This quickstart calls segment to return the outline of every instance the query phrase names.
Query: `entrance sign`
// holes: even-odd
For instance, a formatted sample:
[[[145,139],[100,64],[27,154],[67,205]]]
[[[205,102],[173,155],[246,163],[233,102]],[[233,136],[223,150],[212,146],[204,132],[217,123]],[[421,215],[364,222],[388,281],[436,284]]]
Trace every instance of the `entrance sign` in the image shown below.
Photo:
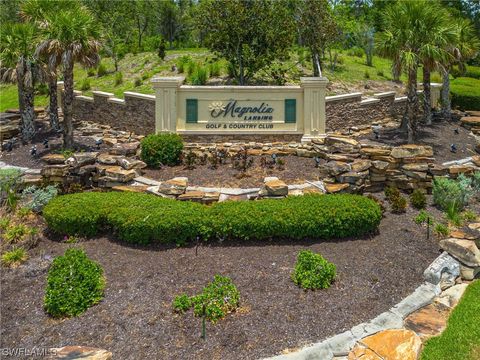
[[[325,133],[325,88],[328,81],[326,78],[301,78],[300,86],[196,86],[182,85],[184,78],[180,77],[171,78],[154,78],[152,82],[156,92],[156,132],[173,132],[190,135],[275,134],[283,134],[302,135],[305,140]]]

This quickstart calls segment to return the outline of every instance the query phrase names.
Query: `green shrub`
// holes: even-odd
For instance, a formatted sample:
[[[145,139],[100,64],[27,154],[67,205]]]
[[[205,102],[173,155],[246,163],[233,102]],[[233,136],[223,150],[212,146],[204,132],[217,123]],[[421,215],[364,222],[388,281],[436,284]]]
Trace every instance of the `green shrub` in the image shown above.
[[[208,79],[208,73],[206,68],[201,66],[197,66],[194,71],[190,78],[190,83],[193,85],[205,85]]]
[[[377,76],[381,77],[385,77],[383,70],[378,70],[377,72]]]
[[[449,234],[449,229],[447,225],[440,223],[438,223],[435,225],[434,232],[439,235],[446,236]]]
[[[347,55],[362,58],[364,54],[364,50],[362,48],[358,47],[353,47],[349,49],[348,48]]]
[[[32,210],[36,212],[41,212],[45,205],[59,193],[56,187],[52,185],[50,185],[43,188],[37,188],[36,186],[32,186],[25,189],[22,194],[22,198],[26,199],[25,207]]]
[[[464,76],[468,78],[471,78],[480,79],[480,67],[478,66],[467,66],[466,72],[465,72]]]
[[[444,210],[454,207],[459,211],[465,206],[467,205],[468,201],[473,194],[473,191],[471,187],[471,181],[463,176],[459,176],[459,180],[455,180],[442,177],[435,177],[433,181],[433,189],[432,191],[434,203]]]
[[[84,251],[80,249],[71,248],[66,251],[64,255],[55,258],[48,272],[46,289],[44,301],[45,305],[45,310],[54,317],[75,316],[79,315],[95,304],[99,302],[103,297],[105,282],[103,275],[103,270],[100,265],[89,259]]]
[[[477,217],[477,213],[471,210],[465,210],[461,215],[462,219],[465,221],[470,221],[468,222],[476,221]]]
[[[182,244],[196,241],[198,237],[204,240],[238,239],[243,240],[251,239],[262,240],[281,238],[294,240],[339,238],[351,236],[359,236],[374,231],[378,226],[382,216],[380,207],[373,201],[363,196],[347,194],[329,195],[308,195],[300,197],[290,197],[280,200],[270,200],[215,203],[211,206],[162,198],[146,194],[133,194],[112,192],[106,193],[95,193],[91,192],[57,196],[43,209],[43,215],[50,229],[62,235],[77,235],[90,237],[106,230],[113,231],[122,240],[133,243],[143,243],[158,242]]]
[[[10,224],[10,219],[7,217],[3,217],[1,218],[0,219],[0,230],[6,230]]]
[[[417,189],[415,189],[410,195],[410,202],[413,207],[420,210],[420,209],[424,209],[426,206],[426,196],[421,190]]]
[[[183,144],[182,139],[179,135],[170,133],[163,133],[161,134],[151,134],[142,139],[141,144],[141,158],[148,166],[156,168],[165,165],[173,166],[179,163],[183,148]]]
[[[445,214],[447,218],[450,222],[452,224],[455,226],[460,226],[463,224],[463,220],[459,210],[455,204],[449,204],[448,208],[445,210]]]
[[[420,225],[421,224],[427,223],[428,222],[430,218],[430,223],[431,223],[433,218],[428,212],[424,210],[420,210],[419,214],[414,218],[414,222]]]
[[[92,77],[95,76],[95,69],[93,68],[89,68],[87,71],[87,75],[88,77]]]
[[[18,266],[24,262],[28,259],[28,255],[26,251],[21,247],[17,248],[15,248],[9,251],[4,252],[1,256],[1,262],[3,266],[13,268]]]
[[[181,294],[183,295],[176,296],[173,302],[173,307],[175,312],[183,313],[189,310],[192,306],[192,302],[189,296],[185,294]]]
[[[364,78],[366,79],[370,79],[370,74],[368,70],[366,70],[364,74]]]
[[[142,84],[142,79],[141,79],[137,77],[138,78],[135,78],[134,82],[134,86],[137,87],[141,86]]]
[[[239,307],[240,293],[229,277],[224,277],[216,274],[213,281],[205,287],[200,294],[189,298],[187,295],[183,294],[175,298],[173,304],[174,310],[178,312],[185,312],[192,307],[194,308],[194,315],[201,317],[205,315],[206,319],[214,323],[225,316],[229,313],[234,311]]]
[[[8,210],[13,211],[15,210],[19,197],[17,194],[17,189],[19,184],[20,178],[22,173],[17,169],[8,169],[0,169],[0,206],[6,206]]]
[[[407,200],[405,197],[401,196],[397,197],[395,197],[391,202],[391,208],[393,213],[402,213],[406,212],[407,204]]]
[[[123,83],[123,73],[120,71],[119,71],[115,73],[115,86],[117,86]]]
[[[466,77],[455,78],[451,83],[451,97],[453,107],[457,107],[464,110],[480,110],[480,79],[477,79]]]
[[[80,90],[83,91],[87,91],[91,89],[90,79],[88,78],[83,78],[80,84]]]
[[[192,60],[191,56],[185,55],[181,57],[180,57],[177,62],[176,64],[178,73],[184,73],[186,70],[186,65],[190,63]]]
[[[16,224],[8,226],[3,236],[4,236],[4,240],[8,243],[15,243],[19,242],[25,238],[27,236],[33,233],[36,233],[37,230],[35,228],[31,228],[21,223],[20,224]]]
[[[216,77],[220,76],[221,70],[221,66],[219,62],[213,62],[209,67],[210,76],[212,77]]]
[[[107,70],[106,66],[102,63],[100,63],[97,68],[97,77],[101,77],[106,75],[107,74]]]
[[[324,259],[321,255],[308,250],[299,252],[294,271],[292,274],[292,281],[299,286],[305,289],[324,289],[329,288],[336,275],[336,266]]]

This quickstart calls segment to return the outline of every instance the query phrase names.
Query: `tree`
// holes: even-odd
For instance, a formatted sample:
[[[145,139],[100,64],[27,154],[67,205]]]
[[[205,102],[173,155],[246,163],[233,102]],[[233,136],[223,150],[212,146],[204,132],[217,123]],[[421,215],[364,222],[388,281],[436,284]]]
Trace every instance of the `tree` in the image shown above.
[[[407,130],[408,142],[413,142],[416,136],[418,116],[417,73],[421,59],[422,48],[433,46],[430,44],[431,39],[426,35],[430,30],[428,28],[432,14],[437,8],[434,3],[427,0],[418,0],[416,1],[401,1],[390,7],[385,11],[384,24],[385,30],[379,36],[378,46],[382,54],[391,58],[396,66],[400,66],[407,74],[407,104],[406,109],[402,123],[402,129]]]
[[[334,18],[330,7],[327,0],[302,0],[298,2],[298,28],[301,38],[306,46],[310,49],[312,61],[314,76],[322,76],[322,55],[329,43],[333,42],[339,34],[339,30]]]
[[[442,88],[441,92],[442,114],[444,118],[451,119],[450,83],[450,70],[453,65],[458,65],[461,71],[465,68],[466,61],[476,56],[480,47],[480,42],[475,33],[475,30],[470,21],[466,19],[460,18],[455,21],[455,40],[447,45],[446,49],[450,55],[446,62],[441,64],[440,68],[442,75]]]
[[[73,84],[74,76],[73,71],[74,63],[78,62],[88,67],[94,66],[99,62],[100,38],[100,27],[95,23],[94,18],[88,9],[78,3],[73,3],[69,9],[64,9],[48,15],[46,19],[48,26],[42,29],[42,36],[44,40],[39,44],[37,51],[40,53],[47,53],[51,56],[59,56],[62,60],[62,65],[64,85],[64,106],[63,110],[64,118],[64,147],[68,149],[73,148],[73,126],[72,121],[74,89]]]
[[[197,23],[198,27],[205,35],[205,43],[208,48],[229,61],[233,75],[240,85],[246,85],[256,72],[270,64],[275,59],[286,57],[294,39],[293,20],[289,13],[284,1],[262,0],[233,0],[229,1],[217,0],[204,0],[198,6]]]
[[[6,65],[6,70],[3,72],[2,81],[7,82],[16,82],[18,89],[19,108],[21,115],[21,128],[23,141],[30,141],[36,133],[34,123],[35,119],[34,104],[34,88],[35,82],[39,77],[40,73],[38,65],[34,55],[36,40],[36,30],[33,25],[26,23],[17,23],[15,24],[7,24],[2,31],[0,57],[2,61],[2,67]]]

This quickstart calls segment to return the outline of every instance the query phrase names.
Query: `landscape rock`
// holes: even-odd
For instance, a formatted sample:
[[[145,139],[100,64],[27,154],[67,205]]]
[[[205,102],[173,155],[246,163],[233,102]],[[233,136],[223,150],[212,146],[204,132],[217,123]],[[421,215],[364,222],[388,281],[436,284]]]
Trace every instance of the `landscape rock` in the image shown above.
[[[460,273],[460,263],[450,255],[446,252],[444,252],[436,258],[425,270],[423,275],[425,280],[430,283],[434,285],[439,284],[442,278],[442,274],[448,274],[455,279]]]
[[[43,177],[63,177],[67,175],[70,167],[69,165],[64,164],[62,165],[48,165],[43,167],[41,171],[41,173]]]
[[[61,360],[59,359],[68,360],[112,360],[112,353],[106,350],[96,348],[80,346],[65,346],[65,347],[53,349],[56,354],[50,359]]]
[[[65,163],[65,159],[64,155],[60,154],[55,154],[51,153],[53,154],[47,154],[40,159],[50,165],[54,165],[63,164]]]
[[[161,183],[159,186],[158,191],[166,195],[179,195],[184,194],[188,185],[188,178],[184,177],[177,177],[172,179],[171,179]]]
[[[433,150],[431,146],[427,146],[412,144],[403,145],[399,146],[393,148],[391,152],[391,156],[397,159],[409,158],[418,157],[429,157],[433,156]]]
[[[81,152],[77,153],[74,153],[72,157],[67,160],[67,161],[70,165],[75,166],[79,166],[90,165],[95,163],[98,156],[98,152]],[[68,161],[72,158],[73,158],[73,161]]]
[[[201,200],[205,197],[205,193],[201,191],[188,191],[184,193],[179,195],[177,198],[178,200],[189,201],[201,202]]]
[[[356,172],[362,172],[369,169],[372,165],[372,162],[369,160],[357,160],[359,161],[354,161],[354,162],[350,164],[351,168],[351,171]]]
[[[336,176],[343,173],[351,171],[350,170],[350,164],[349,164],[345,162],[335,161],[331,161],[322,166],[327,170],[329,175],[332,176]]]
[[[146,185],[119,185],[117,186],[113,186],[112,189],[113,191],[126,192],[134,192],[139,193],[146,192],[148,188],[148,186]]]
[[[115,165],[121,157],[109,154],[103,153],[98,156],[96,160],[97,160],[98,163],[105,165]]]
[[[408,316],[404,322],[405,328],[414,331],[424,341],[429,338],[441,334],[446,327],[448,316],[450,312],[450,308],[440,303],[434,303],[424,307]]]
[[[123,168],[127,170],[136,169],[142,169],[146,167],[147,165],[143,161],[134,159],[121,158],[119,159],[118,160],[118,164]]]
[[[264,182],[265,188],[266,191],[268,196],[284,196],[288,195],[288,187],[286,183],[278,179],[271,179],[273,180],[268,180]]]
[[[476,245],[474,241],[470,240],[450,238],[448,239],[440,240],[440,247],[456,258],[463,263],[468,266],[475,267],[480,266],[480,251]]]
[[[349,184],[347,183],[325,183],[325,189],[327,193],[336,193],[346,189],[349,188]]]
[[[140,146],[140,142],[131,142],[129,143],[125,143],[117,144],[110,149],[110,154],[117,155],[121,155],[125,156],[134,155],[136,154],[137,150]]]
[[[437,297],[433,300],[437,303],[439,303],[452,308],[456,306],[460,300],[468,285],[469,284],[463,283],[452,286],[444,291]]]
[[[105,176],[109,178],[110,180],[115,181],[122,183],[124,183],[128,182],[132,180],[136,177],[136,172],[133,170],[125,170],[123,169],[119,166],[110,166],[112,167],[107,167],[105,170]]]
[[[465,265],[462,264],[460,267],[460,275],[462,278],[462,279],[470,281],[471,280],[475,279],[480,273],[480,267],[469,267]]]

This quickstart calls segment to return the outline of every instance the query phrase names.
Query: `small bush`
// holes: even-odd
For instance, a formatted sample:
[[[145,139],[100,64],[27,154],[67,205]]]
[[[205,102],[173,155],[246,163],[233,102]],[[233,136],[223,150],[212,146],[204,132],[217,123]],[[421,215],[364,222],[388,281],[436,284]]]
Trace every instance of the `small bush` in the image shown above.
[[[89,68],[87,71],[87,75],[88,77],[92,77],[95,76],[95,69],[93,68]]]
[[[300,197],[291,197],[280,200],[270,200],[215,203],[210,206],[161,198],[146,194],[133,194],[112,192],[106,193],[88,192],[58,196],[45,206],[43,215],[50,229],[61,235],[77,235],[89,237],[104,231],[114,232],[122,240],[133,243],[144,243],[157,242],[183,244],[197,241],[197,237],[206,240],[243,240],[254,239],[258,240],[283,239],[297,240],[310,239],[325,239],[364,235],[375,230],[378,226],[382,216],[380,207],[373,201],[363,196],[347,194],[329,195],[307,195]]]
[[[385,188],[384,193],[386,198],[388,202],[392,202],[395,198],[397,198],[401,196],[399,189],[394,186],[389,186]]]
[[[197,66],[194,71],[190,78],[190,81],[192,85],[205,85],[208,79],[208,73],[206,68],[205,67]]]
[[[164,133],[162,134],[151,134],[145,137],[141,142],[141,158],[148,166],[156,168],[165,165],[173,166],[179,163],[183,148],[182,138],[178,134]]]
[[[28,255],[24,248],[19,247],[10,251],[7,251],[2,254],[1,259],[2,265],[6,267],[14,268],[20,265],[28,259]]]
[[[364,74],[364,78],[366,79],[370,79],[370,74],[368,70],[366,70]]]
[[[451,83],[451,92],[452,106],[464,110],[480,110],[480,79],[477,79],[466,77],[455,78]]]
[[[435,226],[434,231],[437,235],[446,236],[449,234],[449,229],[447,225],[441,223],[437,223]]]
[[[80,90],[83,91],[87,91],[91,89],[90,79],[89,78],[85,78],[81,81],[80,86]]]
[[[21,172],[17,169],[0,169],[0,206],[6,206],[8,210],[13,211],[15,210],[19,197],[17,194],[17,190],[21,176]]]
[[[432,191],[434,203],[444,210],[454,207],[459,211],[465,206],[467,205],[469,198],[473,195],[473,191],[470,186],[469,182],[466,178],[459,176],[459,181],[441,177],[435,177],[433,181],[433,189]]]
[[[32,186],[25,189],[22,194],[22,198],[26,200],[25,206],[30,209],[38,213],[41,212],[45,205],[59,193],[56,187],[52,185],[50,185],[43,188],[37,188],[36,186]]]
[[[394,198],[391,203],[391,208],[393,213],[402,213],[406,212],[407,204],[407,200],[405,197],[401,196]]]
[[[219,275],[215,275],[214,280],[203,289],[201,293],[190,298],[187,295],[183,294],[175,298],[173,304],[174,310],[178,312],[185,312],[192,307],[194,308],[194,315],[201,317],[205,315],[206,319],[214,323],[225,316],[229,313],[234,311],[239,307],[240,293],[229,277],[224,277]]]
[[[35,233],[35,230],[31,230],[34,228],[31,228],[23,224],[15,224],[17,225],[12,225],[8,226],[4,234],[4,240],[8,243],[15,243],[19,242],[25,238],[27,236],[33,232]]]
[[[192,306],[193,305],[191,300],[190,297],[185,294],[183,294],[176,297],[175,298],[173,302],[173,307],[175,312],[183,313],[189,310]]]
[[[192,60],[193,59],[189,56],[186,55],[179,58],[176,64],[178,73],[184,73],[186,70],[186,65],[190,63]]]
[[[46,311],[54,317],[75,316],[79,315],[98,302],[102,299],[105,285],[105,280],[103,276],[103,271],[100,265],[89,259],[84,251],[80,249],[71,248],[66,251],[64,255],[55,258],[48,272],[46,289],[44,302]]]
[[[5,218],[0,218],[0,230],[6,230],[8,227],[10,223],[10,219],[7,217],[3,217]]]
[[[427,211],[423,210],[420,210],[419,214],[414,218],[414,222],[420,225],[421,224],[427,223],[429,220],[429,218],[431,223],[433,218]]]
[[[35,86],[35,94],[38,95],[48,95],[49,91],[49,86],[45,83],[40,83]]]
[[[348,48],[347,55],[352,56],[358,57],[363,59],[364,51],[362,48],[358,47],[353,47],[349,49]]]
[[[467,66],[466,72],[465,73],[465,77],[471,78],[480,79],[480,67],[478,66]]]
[[[117,86],[123,83],[123,73],[120,71],[119,71],[115,73],[114,81],[115,85],[116,86]]]
[[[16,215],[20,218],[22,219],[27,217],[32,214],[32,210],[30,208],[26,207],[22,207],[16,211]]]
[[[419,189],[415,189],[410,196],[410,202],[413,207],[420,210],[420,209],[424,209],[426,206],[426,197],[424,193],[420,190]]]
[[[297,260],[294,271],[292,274],[292,281],[299,286],[305,289],[324,289],[329,288],[336,275],[336,266],[324,259],[321,255],[308,250],[300,252],[297,257]]]
[[[219,62],[213,62],[209,67],[210,76],[212,77],[216,77],[220,76],[221,70],[221,66]]]
[[[107,74],[107,70],[106,66],[102,63],[100,63],[97,68],[97,77],[101,77],[106,75]]]
[[[377,76],[381,77],[385,77],[383,70],[378,70],[377,72]]]
[[[463,220],[457,206],[453,203],[449,205],[449,207],[445,210],[445,214],[450,223],[454,225],[455,226],[460,226],[463,224]]]
[[[142,79],[141,79],[137,77],[138,78],[135,78],[134,82],[134,86],[137,87],[141,86],[142,84]]]
[[[461,215],[464,221],[470,221],[468,222],[476,221],[477,217],[477,213],[474,213],[476,212],[469,210],[465,210]]]

